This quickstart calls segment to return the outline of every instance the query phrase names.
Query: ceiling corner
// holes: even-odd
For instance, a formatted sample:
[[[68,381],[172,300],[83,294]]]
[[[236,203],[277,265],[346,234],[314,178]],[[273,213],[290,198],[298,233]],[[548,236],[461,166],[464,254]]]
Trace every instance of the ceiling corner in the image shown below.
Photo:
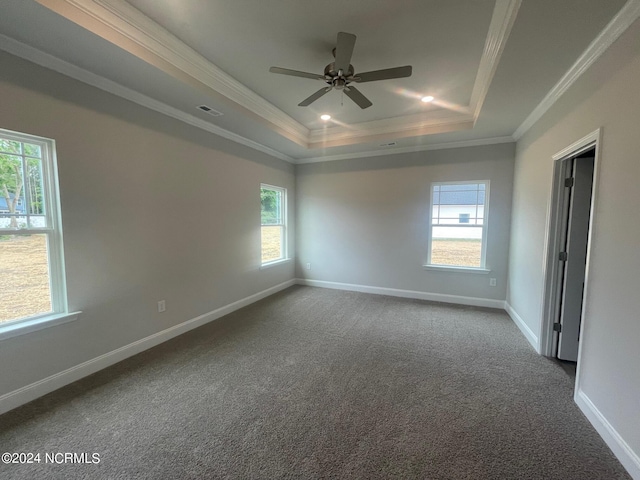
[[[203,92],[227,103],[232,102],[261,121],[270,123],[280,134],[303,147],[307,146],[309,130],[284,112],[224,72],[218,67],[123,0],[36,0],[37,2],[170,75]]]

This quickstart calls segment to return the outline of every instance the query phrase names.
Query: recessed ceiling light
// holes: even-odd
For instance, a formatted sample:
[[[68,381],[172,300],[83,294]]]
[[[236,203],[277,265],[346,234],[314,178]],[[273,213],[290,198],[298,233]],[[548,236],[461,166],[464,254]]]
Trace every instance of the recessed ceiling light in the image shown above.
[[[321,120],[325,121],[329,121],[327,120],[331,119],[331,116],[327,114],[324,114],[320,116]]]
[[[433,101],[434,99],[434,97],[432,96],[425,96],[421,98],[421,101],[425,103],[429,103]]]

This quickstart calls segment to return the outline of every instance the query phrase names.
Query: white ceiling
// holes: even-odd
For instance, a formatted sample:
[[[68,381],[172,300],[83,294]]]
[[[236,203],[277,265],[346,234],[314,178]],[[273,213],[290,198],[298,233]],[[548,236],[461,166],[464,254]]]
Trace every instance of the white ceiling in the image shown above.
[[[586,65],[639,14],[638,0],[593,0],[355,0],[343,1],[261,0],[3,0],[0,22],[0,48],[75,77],[185,121],[294,162],[438,147],[442,144],[508,141],[542,101],[558,93],[559,86],[574,79],[581,63]],[[271,74],[268,70],[272,65],[320,74],[332,58],[331,51],[340,30],[358,35],[351,63],[360,72],[412,64],[412,77],[361,84],[357,88],[374,103],[364,111],[337,91],[332,91],[307,108],[296,105],[323,85],[320,81]],[[223,113],[216,118],[195,109],[203,103]],[[421,95],[433,95],[437,99],[432,105],[419,102]],[[322,112],[333,116],[327,124],[318,119]]]
[[[307,127],[319,128],[318,112],[330,112],[342,122],[350,124],[420,113],[428,106],[415,101],[417,95],[430,93],[454,104],[468,105],[496,0],[461,1],[405,0],[383,1],[343,0],[326,0],[321,2],[245,0],[238,2],[223,1],[129,0],[131,4],[230,75]],[[297,107],[298,103],[322,86],[322,82],[274,75],[267,71],[272,65],[321,74],[325,66],[333,61],[332,52],[339,30],[357,34],[356,47],[352,59],[356,72],[360,72],[413,64],[413,74],[410,78],[363,84],[358,88],[374,101],[374,106],[363,111],[347,98],[343,105],[339,91],[325,96],[310,108]],[[443,35],[443,25],[456,34]]]

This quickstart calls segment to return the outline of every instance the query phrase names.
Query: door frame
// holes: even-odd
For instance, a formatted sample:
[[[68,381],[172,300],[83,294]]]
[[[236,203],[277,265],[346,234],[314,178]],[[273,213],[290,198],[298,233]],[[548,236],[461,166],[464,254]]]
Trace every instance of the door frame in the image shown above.
[[[594,169],[590,210],[584,287],[579,338],[576,385],[579,379],[582,348],[582,340],[585,328],[584,322],[589,290],[590,263],[593,230],[597,197],[602,140],[602,127],[578,140],[553,155],[552,190],[547,213],[547,223],[543,269],[544,273],[543,305],[542,318],[539,335],[540,354],[551,357],[554,351],[556,340],[553,329],[553,324],[559,313],[560,299],[558,284],[560,276],[560,269],[559,254],[561,250],[561,245],[563,221],[563,206],[567,193],[564,184],[565,174],[562,162],[595,147]]]

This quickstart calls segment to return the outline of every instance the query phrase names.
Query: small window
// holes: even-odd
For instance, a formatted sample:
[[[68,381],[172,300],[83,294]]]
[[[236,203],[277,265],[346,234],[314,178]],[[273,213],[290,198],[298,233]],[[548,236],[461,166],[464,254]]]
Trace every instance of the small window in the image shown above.
[[[261,257],[263,265],[285,259],[287,254],[286,249],[286,189],[269,185],[261,184]]]
[[[489,181],[477,181],[475,182],[443,183],[433,183],[431,191],[431,222],[429,236],[428,265],[475,268],[485,268],[486,232],[487,209],[489,189]]]
[[[54,145],[52,140],[0,129],[0,269],[0,326],[54,314],[66,313],[67,309],[63,264],[62,234],[61,230]]]

